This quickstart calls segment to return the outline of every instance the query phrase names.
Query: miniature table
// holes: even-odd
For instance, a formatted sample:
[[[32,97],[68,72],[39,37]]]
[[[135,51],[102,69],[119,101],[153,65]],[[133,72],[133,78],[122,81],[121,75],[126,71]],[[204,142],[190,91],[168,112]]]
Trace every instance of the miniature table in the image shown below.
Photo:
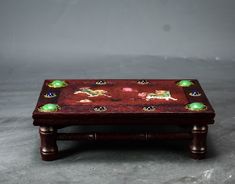
[[[97,141],[108,140],[129,140],[142,141],[161,140],[165,139],[170,140],[184,140],[186,139],[190,141],[190,150],[192,158],[196,159],[200,159],[204,158],[207,150],[206,143],[208,124],[214,123],[214,119],[215,113],[200,85],[198,81],[194,79],[176,80],[154,80],[150,79],[146,80],[121,79],[93,80],[45,80],[35,109],[33,113],[34,125],[39,126],[39,130],[41,141],[40,151],[42,159],[48,161],[58,158],[58,153],[57,140]],[[109,126],[113,125],[144,126],[148,125],[160,127],[161,126],[186,126],[190,128],[190,131],[169,132],[153,131],[118,133],[107,132],[67,133],[58,133],[57,130],[71,125],[87,126],[96,125]]]

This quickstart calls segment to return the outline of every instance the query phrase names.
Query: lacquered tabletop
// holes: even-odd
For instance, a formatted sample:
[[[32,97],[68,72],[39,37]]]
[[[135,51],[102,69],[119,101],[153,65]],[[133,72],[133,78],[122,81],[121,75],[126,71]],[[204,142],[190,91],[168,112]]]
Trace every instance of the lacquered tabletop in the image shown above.
[[[90,114],[99,113],[215,113],[209,102],[198,81],[193,79],[182,79],[156,80],[150,79],[146,80],[142,79],[141,80],[135,79],[119,79],[85,80],[79,79],[81,80],[45,80],[37,105],[34,112],[34,115],[47,114],[57,114],[62,113],[67,114],[71,113],[80,114],[86,113]]]

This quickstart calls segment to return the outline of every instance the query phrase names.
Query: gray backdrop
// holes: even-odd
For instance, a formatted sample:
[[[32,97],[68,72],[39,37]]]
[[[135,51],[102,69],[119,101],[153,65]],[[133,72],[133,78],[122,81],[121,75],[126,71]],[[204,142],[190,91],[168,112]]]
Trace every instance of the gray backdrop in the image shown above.
[[[235,118],[234,72],[235,66],[235,23],[235,2],[231,0],[147,0],[143,1],[133,0],[43,0],[39,1],[33,0],[0,0],[0,144],[0,183],[6,184],[19,183],[27,184],[36,183],[94,183],[101,184],[130,183],[141,184],[145,183],[176,184],[235,184],[235,151],[235,130],[233,125]],[[95,145],[79,144],[71,142],[58,143],[63,155],[61,159],[53,162],[44,162],[40,160],[38,129],[32,126],[31,115],[37,100],[42,83],[47,78],[195,78],[199,79],[217,113],[216,123],[209,128],[208,142],[209,150],[207,159],[200,161],[191,160],[188,156],[184,145],[179,143],[155,144],[149,146],[141,145],[100,145],[101,148]],[[73,126],[72,131],[77,130]]]
[[[228,59],[235,59],[235,40],[234,36],[235,28],[235,12],[234,14],[235,2],[232,0],[39,0],[1,0],[0,9],[0,54],[8,56],[34,56],[39,57],[45,55],[56,56],[61,55],[65,57],[71,56],[90,55],[98,54],[103,55],[109,54],[114,55],[157,55],[179,57],[200,57],[198,58],[216,57]]]

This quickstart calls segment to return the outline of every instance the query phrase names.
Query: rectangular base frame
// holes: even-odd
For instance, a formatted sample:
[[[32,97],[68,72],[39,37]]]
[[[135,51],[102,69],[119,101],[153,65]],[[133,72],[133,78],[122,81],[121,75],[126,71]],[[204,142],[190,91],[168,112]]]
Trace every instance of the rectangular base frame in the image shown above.
[[[48,161],[54,160],[58,158],[58,152],[57,141],[93,141],[91,142],[98,141],[145,141],[168,140],[190,140],[189,148],[191,153],[191,157],[194,159],[201,159],[205,158],[206,153],[207,149],[206,144],[206,140],[208,128],[207,125],[193,125],[190,132],[151,132],[129,133],[98,133],[94,132],[86,133],[57,133],[57,127],[47,126],[42,126],[39,128],[39,132],[41,140],[41,145],[40,150],[41,156],[43,160]]]

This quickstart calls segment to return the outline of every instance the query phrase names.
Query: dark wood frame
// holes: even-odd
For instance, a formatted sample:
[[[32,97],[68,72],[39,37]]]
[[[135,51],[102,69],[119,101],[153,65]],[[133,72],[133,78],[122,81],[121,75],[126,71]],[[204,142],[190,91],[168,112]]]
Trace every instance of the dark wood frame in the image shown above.
[[[191,128],[191,132],[147,132],[131,133],[133,132],[127,133],[98,133],[94,132],[84,133],[57,133],[57,129],[62,127],[40,126],[39,131],[41,139],[41,145],[40,150],[42,159],[46,161],[54,160],[58,158],[58,152],[57,141],[66,141],[70,140],[75,141],[108,141],[144,141],[167,140],[189,140],[190,142],[189,148],[191,152],[191,157],[194,159],[201,159],[205,158],[206,153],[207,149],[206,143],[207,129],[207,125],[195,125]]]

